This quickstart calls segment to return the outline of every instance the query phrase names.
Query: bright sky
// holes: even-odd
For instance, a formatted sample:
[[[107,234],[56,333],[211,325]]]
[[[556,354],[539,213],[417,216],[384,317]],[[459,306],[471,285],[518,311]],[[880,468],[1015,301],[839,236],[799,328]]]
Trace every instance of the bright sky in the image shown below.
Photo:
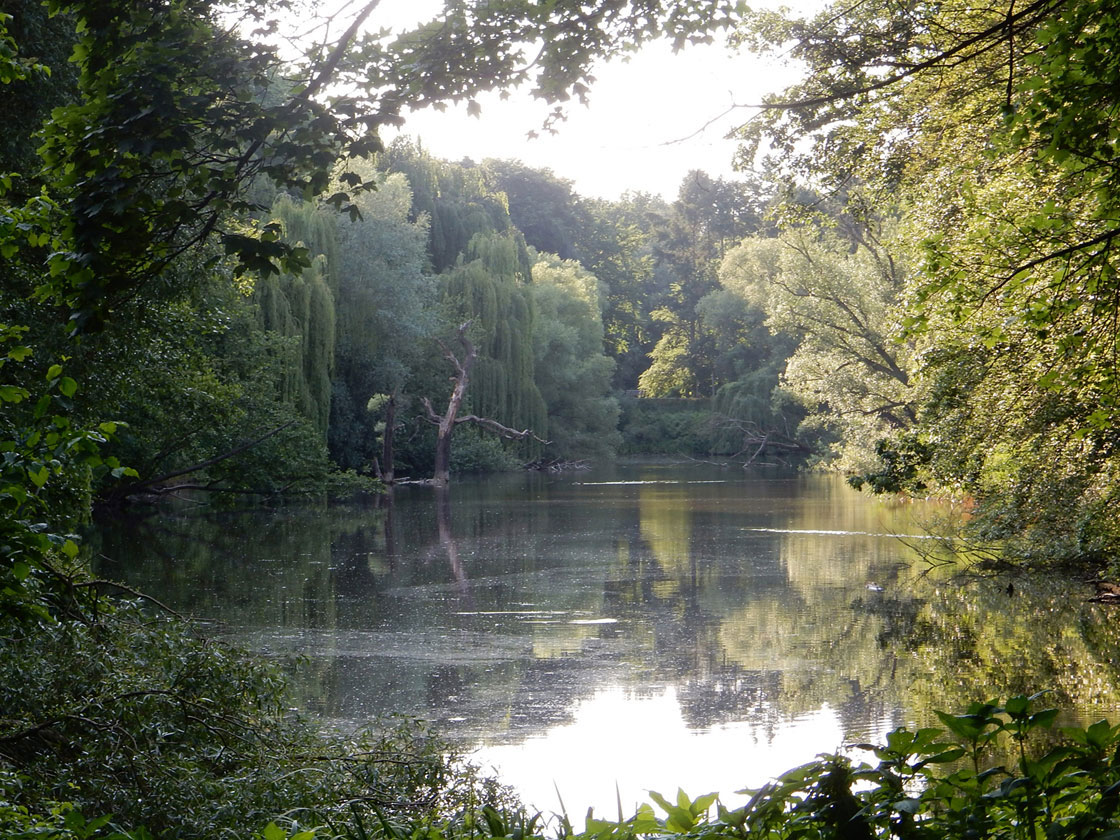
[[[497,96],[480,98],[482,117],[467,117],[465,106],[440,113],[428,110],[409,115],[402,133],[419,138],[429,153],[448,160],[498,158],[517,159],[532,167],[551,169],[557,176],[572,180],[579,195],[615,198],[627,190],[652,192],[672,200],[688,170],[701,169],[715,176],[733,177],[731,162],[737,143],[724,138],[728,131],[747,119],[752,111],[731,106],[759,102],[764,93],[783,88],[795,79],[795,70],[746,53],[732,55],[724,45],[690,47],[675,55],[666,43],[652,44],[629,60],[598,67],[587,108],[575,103],[557,135],[527,139],[528,132],[539,128],[549,109],[545,104],[517,92],[504,102]],[[429,0],[383,0],[375,25],[390,25],[429,16],[443,4]]]

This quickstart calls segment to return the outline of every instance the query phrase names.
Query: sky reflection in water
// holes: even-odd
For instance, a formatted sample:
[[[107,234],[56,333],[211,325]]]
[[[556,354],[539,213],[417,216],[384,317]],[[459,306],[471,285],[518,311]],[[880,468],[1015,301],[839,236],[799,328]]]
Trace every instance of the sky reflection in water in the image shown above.
[[[742,721],[696,730],[685,721],[673,686],[648,696],[635,696],[620,685],[598,689],[591,697],[579,701],[571,713],[571,721],[530,737],[522,743],[477,748],[471,758],[484,769],[494,768],[498,777],[513,780],[525,801],[543,811],[560,813],[562,804],[574,820],[592,806],[598,817],[616,817],[619,800],[627,817],[643,802],[648,802],[647,791],[654,790],[672,799],[680,785],[693,797],[718,790],[725,805],[736,807],[749,798],[735,792],[743,788],[754,787],[792,767],[810,760],[819,752],[843,747],[845,730],[836,714],[826,705],[816,711],[768,726]]]

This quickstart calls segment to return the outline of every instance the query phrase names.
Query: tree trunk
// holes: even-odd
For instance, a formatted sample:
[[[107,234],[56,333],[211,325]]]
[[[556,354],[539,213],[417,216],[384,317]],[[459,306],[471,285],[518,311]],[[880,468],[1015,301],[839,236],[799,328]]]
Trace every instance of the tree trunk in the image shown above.
[[[441,416],[436,413],[427,397],[421,398],[426,410],[428,422],[438,426],[433,475],[430,484],[445,487],[449,484],[451,441],[455,426],[460,423],[469,422],[487,429],[507,439],[522,440],[531,437],[545,445],[550,442],[540,438],[529,429],[519,431],[508,427],[492,419],[473,415],[458,416],[468,386],[470,370],[477,357],[477,350],[465,334],[471,322],[466,322],[459,327],[458,339],[466,353],[461,361],[451,350],[441,343],[444,355],[456,368],[455,382],[446,413]]]
[[[442,486],[448,486],[449,480],[451,442],[457,416],[466,393],[470,370],[477,356],[477,350],[466,336],[466,331],[471,322],[466,322],[459,327],[458,338],[466,353],[461,361],[448,347],[443,346],[444,356],[456,367],[455,384],[445,414],[439,417],[433,474],[433,483]],[[434,414],[427,400],[425,401],[430,414]]]
[[[395,393],[389,395],[389,399],[386,407],[385,424],[383,439],[381,465],[379,469],[379,478],[386,484],[392,484],[394,480],[394,443],[395,421]]]

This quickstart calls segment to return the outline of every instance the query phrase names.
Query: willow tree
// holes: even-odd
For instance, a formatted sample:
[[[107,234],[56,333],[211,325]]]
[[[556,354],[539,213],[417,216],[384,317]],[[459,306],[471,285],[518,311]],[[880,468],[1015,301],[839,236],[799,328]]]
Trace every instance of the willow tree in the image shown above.
[[[308,268],[299,273],[285,273],[264,278],[255,285],[254,295],[260,310],[262,326],[286,338],[290,355],[281,387],[281,398],[297,407],[300,412],[312,422],[323,440],[327,438],[331,399],[331,380],[334,364],[336,322],[332,265],[337,261],[333,219],[325,215],[312,204],[304,202],[298,203],[282,195],[273,208],[274,216],[282,223],[286,239],[314,255]]]
[[[348,468],[366,468],[377,455],[376,439],[380,433],[383,442],[379,471],[391,474],[393,417],[399,398],[406,394],[435,328],[436,281],[427,271],[428,216],[422,214],[415,222],[408,219],[414,195],[403,173],[385,176],[375,191],[358,197],[361,219],[339,222],[339,278],[336,359],[329,448],[336,463]],[[378,410],[370,411],[371,398]]]
[[[490,183],[493,179],[488,170],[467,161],[456,163],[434,158],[419,145],[398,137],[379,158],[379,165],[388,172],[406,175],[413,191],[412,220],[427,219],[429,239],[429,253],[433,270],[440,273],[454,266],[466,252],[475,236],[511,230],[512,225],[506,196]]]
[[[472,383],[467,399],[472,413],[491,418],[506,426],[532,430],[541,439],[547,435],[547,409],[535,380],[533,334],[535,313],[532,296],[528,287],[530,280],[529,255],[523,240],[517,232],[479,235],[472,239],[461,263],[441,278],[443,303],[447,315],[460,323],[471,321],[471,334],[478,349],[478,358],[472,373]],[[529,441],[522,448],[521,455],[531,458],[539,454],[539,443]]]
[[[612,456],[620,441],[618,431],[619,403],[610,391],[615,361],[604,353],[604,331],[601,311],[603,300],[598,279],[573,260],[562,260],[554,255],[539,255],[533,266],[533,282],[530,288],[537,315],[533,333],[537,384],[548,410],[549,435],[553,442],[553,456],[569,460]]]

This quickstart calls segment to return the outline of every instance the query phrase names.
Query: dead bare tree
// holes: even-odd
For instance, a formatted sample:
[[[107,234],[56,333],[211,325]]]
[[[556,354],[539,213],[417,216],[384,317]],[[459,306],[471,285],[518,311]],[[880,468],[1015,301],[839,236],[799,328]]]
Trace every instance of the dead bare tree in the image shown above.
[[[764,429],[754,422],[734,418],[724,415],[713,416],[713,422],[722,428],[739,432],[742,436],[740,449],[728,457],[733,460],[739,458],[753,448],[753,452],[743,463],[744,468],[751,466],[763,453],[769,450],[787,455],[806,454],[811,450],[804,444],[773,429]]]
[[[481,417],[472,414],[459,417],[459,412],[467,391],[471,369],[478,356],[477,349],[466,335],[471,322],[467,321],[460,325],[457,332],[457,339],[463,351],[462,359],[443,342],[439,342],[443,355],[453,366],[456,372],[452,379],[454,384],[446,412],[442,415],[438,414],[427,397],[420,398],[427,414],[427,421],[438,427],[433,474],[430,484],[446,487],[449,483],[450,459],[452,434],[456,426],[463,423],[472,423],[495,433],[506,439],[523,440],[530,437],[545,445],[550,442],[540,438],[529,429],[519,431],[506,426],[491,418]]]

